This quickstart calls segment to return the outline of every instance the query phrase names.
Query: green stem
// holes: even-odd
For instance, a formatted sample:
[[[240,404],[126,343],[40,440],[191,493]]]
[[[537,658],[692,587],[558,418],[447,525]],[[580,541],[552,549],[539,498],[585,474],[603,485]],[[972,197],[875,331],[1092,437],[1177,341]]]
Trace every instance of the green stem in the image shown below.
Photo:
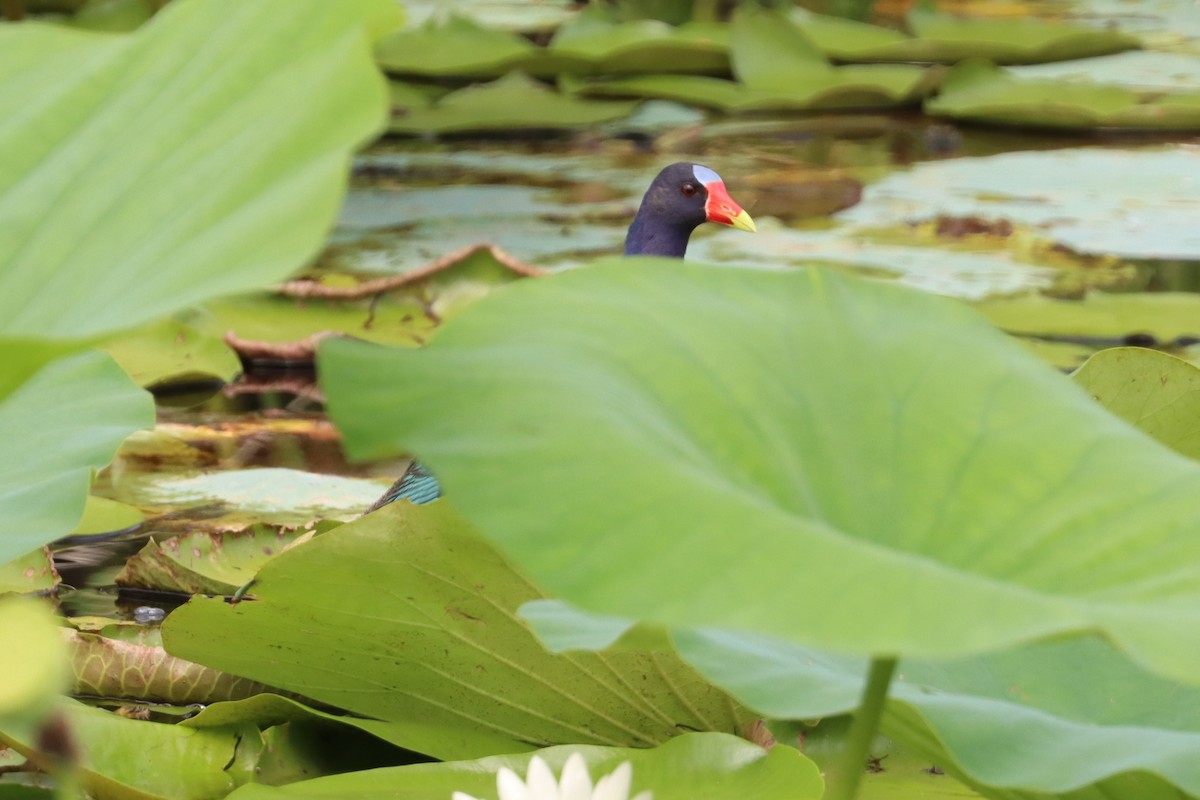
[[[891,679],[897,664],[897,658],[872,658],[866,684],[859,707],[854,714],[845,747],[835,773],[829,776],[829,784],[825,800],[854,800],[869,757],[871,745],[877,733]]]

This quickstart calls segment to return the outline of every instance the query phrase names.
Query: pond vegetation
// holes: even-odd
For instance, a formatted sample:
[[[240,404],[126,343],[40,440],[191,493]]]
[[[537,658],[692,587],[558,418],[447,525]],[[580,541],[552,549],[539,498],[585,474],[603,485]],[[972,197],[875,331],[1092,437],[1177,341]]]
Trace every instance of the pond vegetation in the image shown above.
[[[9,0],[0,34],[0,655],[0,798],[495,798],[505,769],[543,789],[581,756],[592,778],[633,769],[630,795],[676,798],[1002,798],[1006,800],[1200,798],[1200,465],[1200,279],[1200,26],[1188,1],[989,3],[587,2],[395,2],[391,0]],[[681,160],[716,168],[758,233],[701,225],[686,260],[616,257],[642,194],[660,168]],[[419,457],[441,487],[365,513]]]

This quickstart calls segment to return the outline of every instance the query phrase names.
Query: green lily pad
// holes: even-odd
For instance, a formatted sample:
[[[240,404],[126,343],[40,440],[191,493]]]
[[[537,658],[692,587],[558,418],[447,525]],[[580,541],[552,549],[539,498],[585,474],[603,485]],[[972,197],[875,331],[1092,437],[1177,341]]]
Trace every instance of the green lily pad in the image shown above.
[[[98,345],[111,355],[140,386],[152,387],[178,381],[205,379],[232,380],[241,370],[239,359],[219,336],[207,335],[177,320],[162,320],[109,338]]]
[[[549,51],[557,56],[576,60],[588,66],[583,71],[601,74],[620,74],[665,71],[672,73],[726,73],[729,68],[729,29],[724,24],[692,22],[675,26],[656,20],[643,19],[617,23],[610,20],[606,9],[598,5],[590,5],[582,10],[571,22],[559,29],[549,46]]]
[[[776,747],[768,753],[756,745],[729,735],[713,733],[688,733],[653,749],[609,748],[566,744],[537,753],[558,777],[569,755],[581,753],[594,780],[612,771],[625,760],[632,764],[632,793],[651,790],[655,800],[741,800],[745,798],[817,800],[825,787],[814,763],[790,747]],[[504,766],[525,777],[532,754],[488,757],[477,761],[411,765],[328,777],[281,787],[246,786],[231,795],[231,800],[266,800],[276,798],[356,798],[372,800],[402,796],[408,800],[443,800],[458,790],[475,797],[492,797],[496,791],[496,773]]]
[[[932,79],[923,68],[906,65],[877,65],[834,68],[790,20],[778,12],[740,8],[731,25],[731,62],[738,82],[700,76],[650,75],[583,83],[579,91],[589,95],[648,97],[685,102],[726,111],[747,111],[883,107],[915,102],[932,88]]]
[[[242,339],[274,343],[298,341],[322,333],[344,334],[365,340],[396,345],[418,346],[430,335],[437,324],[417,298],[408,293],[389,293],[373,304],[371,299],[353,300],[329,300],[318,298],[291,298],[272,293],[264,292],[231,296],[211,301],[190,322],[211,336],[230,331]]]
[[[535,71],[545,52],[517,34],[482,25],[460,14],[449,14],[443,19],[429,18],[419,27],[398,31],[380,40],[376,47],[375,57],[380,66],[391,73],[439,77],[498,77],[514,70]]]
[[[792,17],[810,38],[830,57],[844,61],[907,61],[953,63],[968,58],[979,57],[1006,64],[1025,64],[1065,60],[1116,53],[1138,47],[1139,39],[1120,32],[1030,16],[1003,19],[959,17],[934,13],[914,12],[907,18],[912,37],[857,22],[798,11]]]
[[[600,657],[551,656],[515,616],[516,607],[539,594],[465,524],[445,501],[427,505],[392,504],[270,560],[260,570],[250,599],[234,605],[198,597],[169,616],[162,633],[170,653],[392,723],[394,743],[440,758],[466,758],[566,742],[649,747],[686,730],[736,731],[741,721],[724,695],[711,689],[669,652],[639,652]]]
[[[1109,127],[1133,129],[1200,130],[1200,92],[1181,94],[1141,93],[1120,86],[1078,83],[1052,79],[1022,79],[986,61],[971,60],[959,65],[944,79],[940,95],[926,102],[926,111],[931,114],[1000,125],[1077,129]]]
[[[1182,338],[1200,338],[1200,296],[1192,293],[1172,292],[1129,294],[1115,294],[1092,292],[1079,299],[1058,299],[1036,294],[1028,294],[1013,298],[987,300],[976,304],[975,308],[996,325],[1010,333],[1111,339],[1115,342],[1131,334],[1148,334],[1165,343]]]
[[[1094,355],[1072,377],[1101,404],[1115,414],[1175,450],[1194,459],[1200,459],[1200,369],[1188,362],[1170,355],[1142,348],[1110,348]]]
[[[54,539],[68,534],[81,521],[92,471],[107,464],[126,435],[154,424],[153,402],[149,395],[134,384],[109,356],[102,353],[88,352],[53,361],[0,402],[0,429],[5,431],[0,471],[0,506],[6,510],[0,521],[0,563],[6,562]]]
[[[957,159],[923,164],[869,185],[860,204],[837,215],[840,221],[866,228],[880,228],[948,216],[1010,221],[1037,230],[1039,235],[1079,253],[1151,259],[1200,260],[1200,226],[1193,224],[1200,214],[1200,199],[1185,177],[1196,170],[1196,155],[1186,146],[1133,150],[1094,148],[1036,152],[1016,152],[987,157]]]
[[[48,548],[42,547],[16,559],[0,565],[0,595],[13,594],[45,593],[54,590],[62,581],[54,566],[53,559]]]
[[[1200,82],[1200,58],[1180,53],[1144,51],[1133,51],[1120,54],[1045,64],[1008,68],[1007,73],[1020,78],[1050,79],[1072,83],[1118,86],[1143,92],[1191,93]]]
[[[275,529],[260,524],[242,531],[222,533],[196,532],[159,541],[149,540],[141,551],[128,560],[115,579],[117,585],[195,594],[231,595],[253,578],[260,566],[310,532]],[[378,486],[372,483],[375,496],[380,493]]]
[[[386,0],[339,2],[276,0],[246,4],[228,0],[172,3],[149,25],[128,36],[89,34],[36,23],[0,28],[0,145],[13,166],[0,180],[0,278],[0,334],[69,338],[128,328],[209,297],[282,279],[313,254],[334,216],[352,150],[381,128],[386,111],[386,86],[367,53],[366,29],[378,29],[396,18],[395,4]],[[187,214],[163,215],[171,208],[187,208]],[[181,68],[178,53],[190,54]]]
[[[1200,557],[1194,489],[1200,466],[1169,451],[1100,408],[1086,394],[959,304],[898,287],[828,273],[725,269],[687,262],[622,259],[507,287],[453,321],[423,350],[385,350],[333,340],[322,345],[319,363],[331,413],[355,458],[412,451],[437,474],[451,500],[550,591],[589,610],[673,626],[727,626],[848,653],[948,658],[1074,631],[1100,630],[1143,665],[1185,682],[1200,676],[1200,651],[1183,632],[1200,620],[1193,555]],[[854,598],[817,614],[793,613],[816,596]]]
[[[251,725],[263,729],[291,722],[311,721],[349,727],[369,734],[389,743],[401,746],[407,738],[405,726],[397,726],[381,720],[334,714],[312,708],[294,699],[267,692],[261,692],[239,700],[227,700],[209,703],[198,713],[180,722],[180,726],[196,728],[216,728]]]
[[[500,130],[565,129],[591,126],[627,116],[636,108],[635,102],[589,101],[563,95],[522,73],[515,72],[489,84],[467,87],[446,95],[427,109],[410,109],[408,113],[394,117],[389,125],[389,132],[402,134],[437,133],[459,133]]]

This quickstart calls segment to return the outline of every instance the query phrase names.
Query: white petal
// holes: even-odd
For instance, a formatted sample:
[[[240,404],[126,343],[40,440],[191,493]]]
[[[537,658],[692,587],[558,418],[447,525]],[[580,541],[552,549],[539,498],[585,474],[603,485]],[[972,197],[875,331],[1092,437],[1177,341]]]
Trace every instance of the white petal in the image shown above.
[[[653,793],[649,790],[644,790],[637,795],[631,800],[653,800]]]
[[[534,756],[529,763],[526,779],[530,800],[559,800],[558,786],[554,774],[546,763],[539,756]]]
[[[564,766],[560,783],[560,800],[592,800],[592,784],[586,763],[582,755],[576,751],[569,757]]]
[[[630,762],[626,761],[610,774],[600,779],[597,784],[593,796],[593,800],[628,800],[632,774],[632,766]]]
[[[510,768],[502,767],[497,774],[497,787],[499,800],[533,800],[524,782]]]
[[[455,791],[452,795],[452,800],[479,800],[472,796],[459,791]]]

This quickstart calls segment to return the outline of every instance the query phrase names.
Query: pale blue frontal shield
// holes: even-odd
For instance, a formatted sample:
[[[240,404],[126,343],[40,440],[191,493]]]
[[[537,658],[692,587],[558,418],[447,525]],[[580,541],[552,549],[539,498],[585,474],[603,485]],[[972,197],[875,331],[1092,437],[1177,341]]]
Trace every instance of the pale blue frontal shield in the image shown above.
[[[707,185],[711,183],[723,183],[721,177],[714,171],[702,165],[693,165],[693,172],[695,176],[702,184]]]

